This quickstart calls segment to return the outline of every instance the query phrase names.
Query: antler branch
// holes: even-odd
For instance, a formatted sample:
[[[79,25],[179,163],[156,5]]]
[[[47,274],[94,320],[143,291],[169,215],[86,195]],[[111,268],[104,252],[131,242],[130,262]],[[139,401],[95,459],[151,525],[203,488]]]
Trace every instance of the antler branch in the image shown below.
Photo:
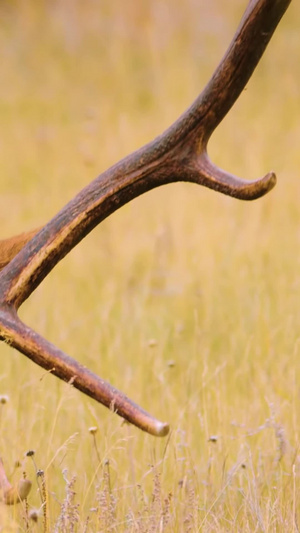
[[[280,20],[292,0],[251,0],[226,54],[205,89],[187,111],[164,133],[147,145],[127,157],[103,173],[85,188],[52,219],[47,225],[32,238],[0,274],[0,296],[2,311],[0,317],[0,334],[2,338],[44,368],[51,369],[54,374],[67,381],[73,380],[73,385],[105,405],[114,409],[119,414],[137,426],[155,435],[166,435],[169,426],[154,419],[118,391],[64,354],[23,324],[17,316],[16,311],[60,260],[98,224],[120,207],[141,194],[161,185],[178,181],[187,181],[197,183],[239,199],[252,200],[265,194],[274,187],[276,180],[274,173],[269,173],[261,179],[251,182],[244,181],[218,168],[211,163],[207,155],[207,143],[214,130],[232,106],[250,78]]]

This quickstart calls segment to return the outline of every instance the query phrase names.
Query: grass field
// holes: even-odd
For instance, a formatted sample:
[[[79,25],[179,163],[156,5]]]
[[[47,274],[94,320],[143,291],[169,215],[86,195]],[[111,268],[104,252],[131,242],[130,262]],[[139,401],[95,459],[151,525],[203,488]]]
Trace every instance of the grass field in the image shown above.
[[[0,405],[0,452],[11,481],[18,481],[24,470],[33,483],[27,506],[0,507],[0,532],[31,532],[297,532],[300,526],[300,207],[300,43],[300,4],[294,1],[278,28],[260,64],[242,96],[214,135],[209,148],[213,160],[231,172],[251,180],[273,169],[278,173],[278,185],[267,197],[251,203],[243,203],[190,184],[169,185],[146,194],[126,206],[105,221],[59,264],[21,309],[21,317],[43,335],[129,395],[143,407],[172,426],[170,437],[159,440],[123,423],[121,419],[5,346],[1,344],[0,395],[8,395],[9,402]],[[234,34],[246,2],[178,0],[100,0],[40,2],[4,0],[0,6],[0,108],[1,238],[41,225],[99,173],[164,130],[193,101],[208,80]],[[28,450],[35,450],[34,457],[26,457]],[[27,516],[38,513],[37,522]]]

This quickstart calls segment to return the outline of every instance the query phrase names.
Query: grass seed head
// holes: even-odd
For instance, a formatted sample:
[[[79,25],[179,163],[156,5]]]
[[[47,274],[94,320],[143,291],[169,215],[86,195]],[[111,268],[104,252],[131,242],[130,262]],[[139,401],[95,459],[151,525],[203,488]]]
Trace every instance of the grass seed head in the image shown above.
[[[9,399],[9,396],[7,395],[0,395],[0,404],[4,405],[4,404],[8,403]]]
[[[28,450],[25,455],[28,457],[30,457],[34,456],[35,452],[34,450]]]
[[[29,512],[28,517],[29,515],[29,519],[36,523],[38,522],[39,514],[40,516],[40,511],[37,509],[31,509]]]

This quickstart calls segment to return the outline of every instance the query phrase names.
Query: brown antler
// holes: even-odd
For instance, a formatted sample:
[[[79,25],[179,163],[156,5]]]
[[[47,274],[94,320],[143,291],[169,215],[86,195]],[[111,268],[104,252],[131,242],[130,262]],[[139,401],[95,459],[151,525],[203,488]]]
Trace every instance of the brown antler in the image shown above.
[[[102,174],[84,189],[68,204],[36,235],[25,246],[0,274],[0,335],[2,339],[43,367],[64,380],[72,382],[74,386],[98,401],[113,409],[121,416],[142,429],[154,435],[166,435],[169,428],[167,424],[157,421],[117,390],[52,345],[19,320],[17,310],[59,261],[98,224],[117,209],[139,195],[160,185],[178,181],[188,181],[200,184],[237,198],[251,200],[262,196],[274,187],[276,179],[272,172],[257,181],[246,182],[218,168],[209,160],[206,149],[211,134],[232,106],[245,86],[262,55],[277,25],[291,0],[251,0],[229,49],[206,87],[190,108],[164,133],[152,142],[124,159]]]

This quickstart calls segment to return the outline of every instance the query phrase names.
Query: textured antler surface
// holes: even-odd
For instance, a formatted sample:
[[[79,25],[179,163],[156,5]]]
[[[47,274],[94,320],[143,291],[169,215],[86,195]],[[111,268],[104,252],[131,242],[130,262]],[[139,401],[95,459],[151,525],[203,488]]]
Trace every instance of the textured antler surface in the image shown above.
[[[132,423],[154,435],[165,435],[168,431],[168,425],[157,421],[118,391],[38,335],[19,320],[17,310],[59,261],[98,224],[121,206],[143,193],[163,184],[179,181],[187,181],[200,184],[239,199],[252,200],[262,196],[274,187],[276,180],[274,173],[252,182],[246,182],[216,167],[207,156],[207,144],[210,136],[232,106],[250,78],[266,47],[275,29],[291,0],[252,0],[249,5],[226,54],[206,87],[190,108],[164,133],[152,142],[130,155],[103,173],[85,188],[24,246],[0,273],[0,337],[41,366],[62,379],[72,382],[74,386],[118,413]]]

